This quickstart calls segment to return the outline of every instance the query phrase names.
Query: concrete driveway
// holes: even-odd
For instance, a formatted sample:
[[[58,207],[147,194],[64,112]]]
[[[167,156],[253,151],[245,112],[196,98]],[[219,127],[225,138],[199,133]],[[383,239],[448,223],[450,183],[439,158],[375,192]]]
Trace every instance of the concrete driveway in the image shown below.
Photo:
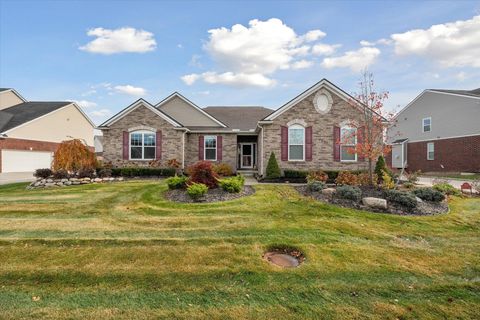
[[[35,180],[35,177],[33,176],[33,172],[13,172],[11,173],[0,173],[0,185],[21,182],[30,182]]]
[[[449,179],[441,177],[428,177],[422,176],[418,178],[418,184],[431,187],[433,184],[435,179],[438,179],[445,180],[454,187],[458,189],[460,189],[462,184],[467,181],[470,184],[472,184],[473,180],[464,179],[466,180],[454,179]],[[475,192],[474,189],[473,192]]]

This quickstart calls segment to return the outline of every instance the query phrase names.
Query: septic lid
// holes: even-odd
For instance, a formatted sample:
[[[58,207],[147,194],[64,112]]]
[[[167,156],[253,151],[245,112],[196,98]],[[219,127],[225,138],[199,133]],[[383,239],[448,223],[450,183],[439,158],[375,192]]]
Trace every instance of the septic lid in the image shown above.
[[[271,263],[281,267],[288,268],[292,268],[297,267],[301,264],[300,263],[299,259],[291,255],[285,253],[273,252],[268,252],[263,255],[264,259],[265,259]]]

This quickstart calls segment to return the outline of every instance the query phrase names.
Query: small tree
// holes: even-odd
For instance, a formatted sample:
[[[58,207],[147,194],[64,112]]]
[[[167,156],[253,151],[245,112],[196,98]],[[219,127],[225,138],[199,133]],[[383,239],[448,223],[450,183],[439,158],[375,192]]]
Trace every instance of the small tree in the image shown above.
[[[378,178],[382,180],[383,178],[383,172],[381,171],[387,171],[386,164],[383,156],[381,155],[380,155],[377,160],[374,171]]]
[[[354,94],[354,99],[350,99],[350,105],[356,109],[361,111],[363,117],[358,121],[351,121],[350,126],[356,128],[356,133],[358,137],[356,146],[349,152],[357,153],[359,157],[364,158],[368,161],[368,171],[370,179],[370,183],[373,184],[373,165],[375,160],[381,155],[390,152],[390,147],[384,143],[384,134],[388,126],[390,125],[394,115],[393,111],[387,112],[384,107],[385,100],[388,99],[388,92],[379,92],[375,89],[374,76],[365,70],[359,83],[360,92]],[[346,139],[352,140],[348,136]]]
[[[94,169],[96,165],[96,158],[94,152],[89,149],[83,142],[78,139],[63,141],[55,152],[53,162],[53,169],[57,171],[58,170],[64,170],[75,173],[82,169]]]
[[[272,152],[269,158],[269,159],[266,170],[266,177],[269,179],[277,179],[281,177],[281,172],[277,161],[274,153]]]

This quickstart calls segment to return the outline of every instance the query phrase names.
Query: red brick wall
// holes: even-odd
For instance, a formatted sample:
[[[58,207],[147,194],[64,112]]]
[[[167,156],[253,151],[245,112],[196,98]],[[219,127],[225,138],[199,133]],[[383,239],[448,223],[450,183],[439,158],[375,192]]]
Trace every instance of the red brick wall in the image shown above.
[[[59,143],[31,140],[20,139],[10,138],[6,138],[4,139],[0,139],[0,173],[2,165],[1,152],[2,149],[15,150],[42,151],[46,151],[55,152],[59,144]]]
[[[436,140],[420,142],[408,143],[407,149],[408,165],[408,170],[413,171],[420,170],[424,172],[458,172],[462,171],[471,172],[480,172],[480,135],[475,136]],[[427,143],[434,142],[434,160],[427,160]]]

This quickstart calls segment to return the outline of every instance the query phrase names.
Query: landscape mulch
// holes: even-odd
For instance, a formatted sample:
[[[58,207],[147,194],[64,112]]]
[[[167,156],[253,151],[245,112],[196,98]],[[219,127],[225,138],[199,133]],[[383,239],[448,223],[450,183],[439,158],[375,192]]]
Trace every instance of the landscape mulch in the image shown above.
[[[186,190],[181,189],[173,190],[169,190],[165,193],[165,197],[170,201],[186,203],[206,203],[226,201],[232,200],[251,195],[255,193],[254,187],[249,186],[244,186],[242,190],[238,193],[230,193],[225,191],[221,188],[209,189],[205,197],[199,200],[200,201],[195,201],[187,194]]]

